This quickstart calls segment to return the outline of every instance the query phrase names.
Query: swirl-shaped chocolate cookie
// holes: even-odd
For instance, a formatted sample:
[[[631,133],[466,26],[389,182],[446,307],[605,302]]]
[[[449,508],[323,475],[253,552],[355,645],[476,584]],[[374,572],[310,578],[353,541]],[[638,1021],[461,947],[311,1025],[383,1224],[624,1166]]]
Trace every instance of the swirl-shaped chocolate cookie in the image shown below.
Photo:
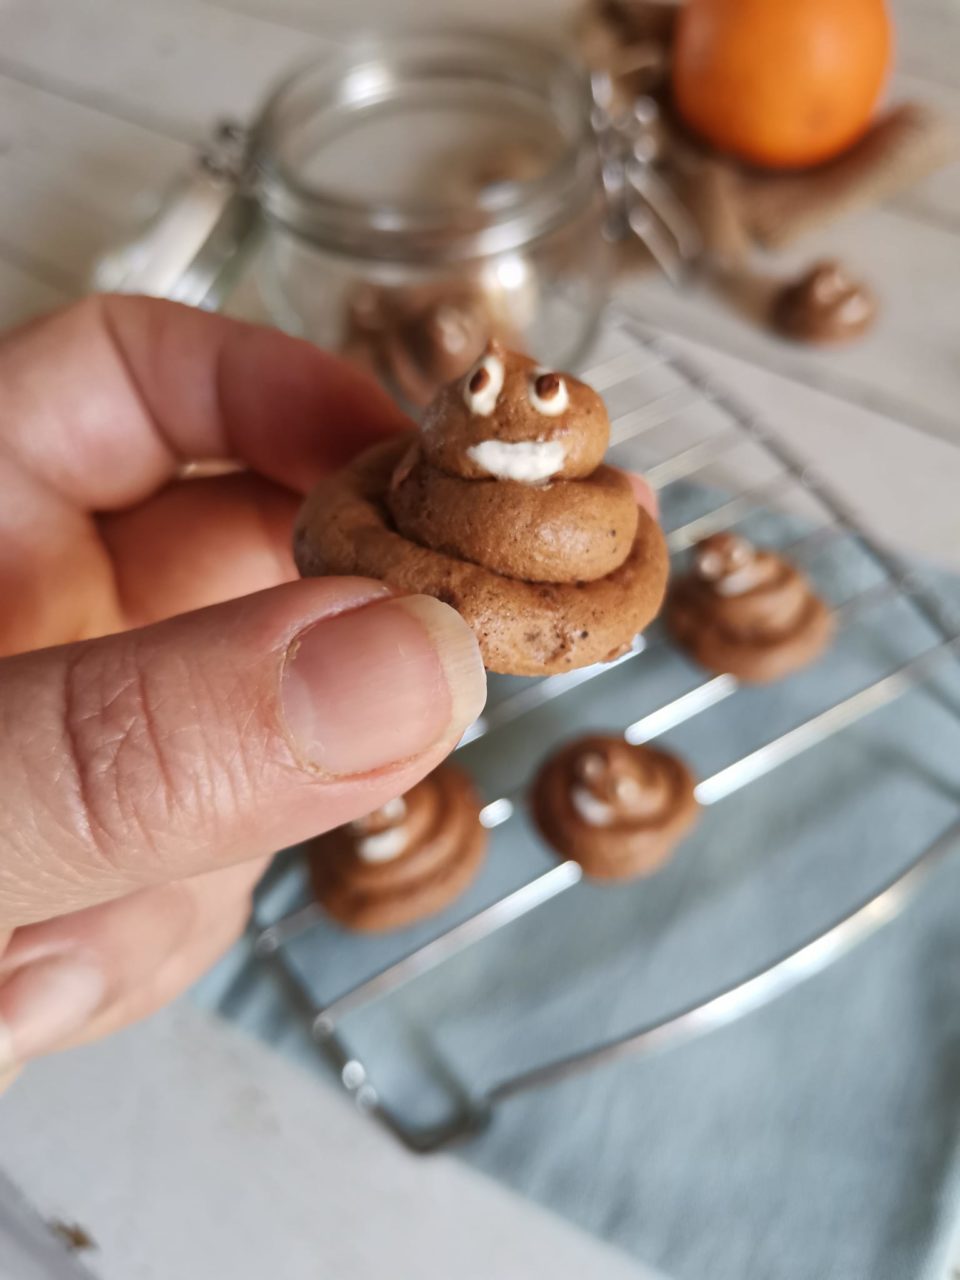
[[[652,874],[668,859],[676,844],[695,823],[699,811],[694,792],[694,781],[687,767],[673,755],[648,746],[630,746],[621,738],[592,735],[568,743],[544,764],[534,781],[531,797],[534,818],[544,838],[560,856],[579,862],[588,876],[605,879],[627,879]]]
[[[695,548],[693,568],[672,587],[665,616],[668,629],[679,644],[705,668],[716,673],[730,673],[745,682],[766,682],[779,679],[815,660],[829,643],[833,632],[833,618],[824,604],[814,593],[806,577],[776,553],[756,549],[746,540],[729,532],[708,537]]]
[[[785,336],[798,341],[816,344],[836,344],[856,339],[872,327],[877,313],[877,302],[871,290],[864,284],[852,278],[842,264],[832,261],[819,262],[800,278],[782,289],[774,299],[771,317],[773,327]]]
[[[668,576],[666,547],[657,523],[637,506],[625,477],[599,464],[609,437],[609,424],[600,396],[572,377],[542,371],[530,360],[491,344],[474,369],[442,391],[428,412],[423,431],[370,449],[340,474],[323,481],[307,500],[296,527],[294,550],[302,575],[353,574],[378,578],[402,591],[429,593],[455,607],[473,627],[488,669],[508,674],[540,675],[609,660],[623,651],[658,612]]]
[[[328,913],[341,923],[356,930],[377,931],[401,928],[443,909],[460,895],[478,872],[486,848],[486,832],[479,822],[480,800],[467,776],[453,765],[442,765],[407,793],[363,818],[315,838],[309,845],[309,861],[315,896]]]

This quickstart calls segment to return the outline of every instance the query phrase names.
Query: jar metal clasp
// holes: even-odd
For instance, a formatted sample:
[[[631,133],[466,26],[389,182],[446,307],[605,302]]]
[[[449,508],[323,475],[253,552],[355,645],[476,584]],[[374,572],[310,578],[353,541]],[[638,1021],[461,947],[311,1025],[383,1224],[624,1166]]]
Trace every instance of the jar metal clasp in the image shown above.
[[[686,284],[704,246],[697,226],[686,207],[654,167],[659,156],[660,108],[654,98],[645,95],[635,98],[627,111],[616,110],[613,80],[608,72],[596,72],[590,77],[593,102],[591,122],[600,154],[602,178],[608,206],[607,235],[617,243],[633,236],[640,240],[665,276],[678,288]]]

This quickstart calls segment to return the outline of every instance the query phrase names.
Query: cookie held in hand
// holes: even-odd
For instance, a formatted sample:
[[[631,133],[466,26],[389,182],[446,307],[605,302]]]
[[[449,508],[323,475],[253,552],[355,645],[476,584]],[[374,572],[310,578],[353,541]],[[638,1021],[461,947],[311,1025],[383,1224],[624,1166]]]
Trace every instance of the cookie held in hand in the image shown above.
[[[544,838],[560,856],[579,862],[587,876],[605,879],[628,879],[653,874],[670,856],[675,846],[694,824],[699,812],[692,775],[678,758],[649,746],[631,746],[621,738],[595,735],[571,741],[545,763],[534,782],[531,800],[535,821]]]
[[[486,846],[486,832],[479,822],[480,800],[467,776],[456,767],[445,763],[406,793],[367,816],[315,838],[309,845],[310,872],[316,898],[332,917],[349,928],[365,931],[383,931],[402,928],[443,909],[464,891],[480,869]]]
[[[364,452],[344,471],[321,482],[305,503],[295,533],[295,558],[302,575],[347,574],[378,578],[402,592],[431,594],[457,609],[475,631],[487,668],[511,675],[543,675],[610,660],[622,653],[658,612],[666,586],[667,554],[662,533],[653,518],[637,506],[627,477],[600,464],[609,440],[609,421],[602,400],[591,388],[571,376],[541,369],[533,360],[492,343],[471,371],[443,388],[428,408],[422,429]]]
[[[693,568],[672,587],[665,612],[666,626],[676,641],[710,672],[731,674],[745,682],[763,683],[779,679],[817,659],[833,635],[833,617],[802,574],[778,554],[754,548],[747,540],[732,533],[719,533],[704,540],[695,547]]]

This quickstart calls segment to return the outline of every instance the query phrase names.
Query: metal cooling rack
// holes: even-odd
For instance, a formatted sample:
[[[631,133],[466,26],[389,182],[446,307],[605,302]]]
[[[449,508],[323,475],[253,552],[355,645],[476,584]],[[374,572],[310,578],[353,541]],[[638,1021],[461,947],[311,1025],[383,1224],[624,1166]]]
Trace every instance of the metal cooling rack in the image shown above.
[[[874,540],[825,480],[724,389],[630,320],[621,320],[614,328],[616,352],[583,371],[583,377],[613,402],[612,447],[651,436],[707,406],[713,426],[706,436],[648,463],[645,475],[658,490],[702,477],[746,443],[760,451],[774,474],[721,490],[710,508],[667,532],[671,553],[681,554],[707,533],[730,527],[757,510],[801,493],[821,513],[818,523],[778,549],[801,561],[813,552],[829,554],[839,536],[853,539],[880,573],[877,582],[835,606],[838,630],[868,619],[880,602],[906,601],[937,639],[924,651],[702,779],[695,790],[699,804],[709,809],[905,694],[957,657],[960,646],[960,614],[894,553]],[[732,1022],[819,971],[899,913],[928,874],[960,838],[959,819],[877,891],[796,948],[708,998],[618,1036],[503,1077],[478,1094],[456,1078],[446,1081],[456,1105],[444,1122],[427,1126],[414,1125],[380,1095],[372,1068],[352,1048],[342,1020],[570,890],[583,876],[576,862],[559,863],[450,927],[439,924],[430,940],[349,985],[321,1006],[289,954],[289,944],[309,931],[325,927],[323,910],[314,903],[267,922],[258,906],[252,923],[254,954],[280,978],[305,1018],[314,1042],[333,1064],[359,1107],[379,1120],[415,1151],[429,1151],[477,1131],[505,1098],[624,1057],[661,1050]],[[533,681],[514,682],[465,735],[461,747],[489,736],[514,732],[522,719],[626,662],[641,668],[665,639],[639,637],[632,650],[615,663]],[[739,684],[731,675],[713,676],[624,726],[624,737],[634,745],[650,741],[737,696]],[[509,821],[523,801],[521,792],[491,796],[480,818],[492,830]],[[670,387],[635,404],[629,398],[638,375],[654,367],[669,374]]]

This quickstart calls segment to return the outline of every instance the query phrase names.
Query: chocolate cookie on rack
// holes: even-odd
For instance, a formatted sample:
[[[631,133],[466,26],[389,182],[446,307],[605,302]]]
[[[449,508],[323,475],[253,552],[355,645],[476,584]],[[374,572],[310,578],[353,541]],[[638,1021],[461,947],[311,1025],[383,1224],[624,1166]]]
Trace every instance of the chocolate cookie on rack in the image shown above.
[[[694,791],[694,781],[687,767],[677,757],[648,746],[631,746],[621,738],[592,735],[568,743],[542,767],[533,784],[531,800],[535,821],[544,838],[560,856],[579,862],[587,876],[604,879],[626,879],[651,875],[669,858],[675,846],[695,823],[699,810]]]
[[[833,636],[833,618],[802,573],[774,552],[756,549],[746,539],[731,533],[719,533],[701,541],[694,550],[693,568],[672,587],[665,612],[666,626],[679,645],[690,653],[700,665],[715,673],[730,673],[745,682],[763,683],[779,679],[817,659]]]
[[[342,924],[362,931],[383,931],[404,927],[445,908],[465,890],[481,866],[486,844],[486,833],[479,820],[481,802],[471,782],[460,769],[445,763],[405,794],[365,817],[311,840],[308,855],[315,896],[328,913]]]
[[[600,396],[571,375],[544,370],[529,358],[491,343],[470,372],[444,387],[427,410],[422,429],[363,453],[343,472],[322,482],[304,504],[295,533],[295,556],[302,575],[355,574],[378,578],[403,592],[431,594],[456,608],[473,627],[488,669],[508,674],[543,675],[609,660],[623,652],[658,612],[666,586],[667,554],[662,533],[653,518],[638,507],[626,476],[600,464],[609,440],[609,420]]]

